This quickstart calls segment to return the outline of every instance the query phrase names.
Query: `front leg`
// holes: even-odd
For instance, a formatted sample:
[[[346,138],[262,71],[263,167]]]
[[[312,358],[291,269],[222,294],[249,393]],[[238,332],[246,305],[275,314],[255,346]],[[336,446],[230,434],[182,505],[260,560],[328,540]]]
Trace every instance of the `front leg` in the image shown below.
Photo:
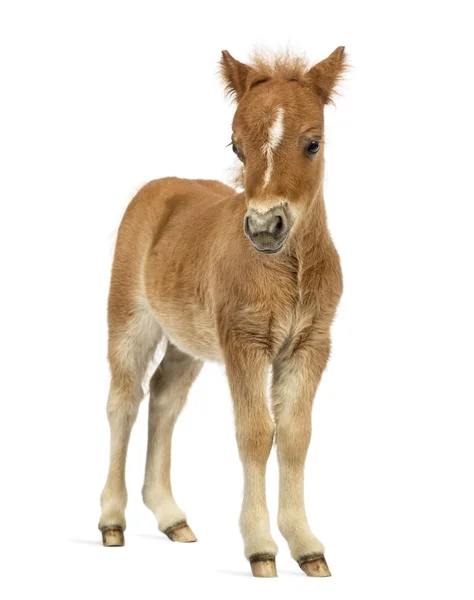
[[[330,344],[329,334],[314,330],[301,341],[290,347],[273,363],[272,402],[276,423],[276,438],[280,475],[280,486],[278,520],[279,528],[289,545],[292,556],[308,576],[329,576],[330,572],[324,558],[324,548],[320,541],[314,536],[308,524],[304,502],[304,466],[311,435],[311,418],[313,398],[329,356]]]
[[[276,577],[275,557],[277,552],[277,547],[271,535],[265,487],[266,464],[272,447],[274,435],[274,424],[267,405],[265,392],[268,367],[268,360],[262,352],[234,348],[229,350],[226,359],[226,368],[234,406],[237,443],[244,471],[244,495],[240,520],[240,525],[245,547],[245,556],[250,561],[253,574],[259,577]]]

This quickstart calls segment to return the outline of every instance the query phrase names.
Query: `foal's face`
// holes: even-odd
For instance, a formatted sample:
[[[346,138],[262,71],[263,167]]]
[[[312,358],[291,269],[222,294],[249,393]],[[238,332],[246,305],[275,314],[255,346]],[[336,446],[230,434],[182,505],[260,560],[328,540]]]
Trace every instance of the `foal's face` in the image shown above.
[[[287,60],[280,73],[276,64],[273,74],[239,63],[224,51],[221,67],[228,88],[236,95],[238,103],[233,122],[232,145],[234,151],[243,164],[245,195],[248,209],[244,219],[244,232],[257,250],[269,254],[277,253],[282,249],[296,224],[303,220],[320,190],[323,176],[324,125],[323,120],[324,104],[330,100],[330,95],[344,66],[343,48],[339,48],[331,56],[304,73],[299,65],[293,65],[293,77],[291,61]]]
[[[234,150],[244,165],[244,183],[248,210],[244,222],[244,231],[257,250],[267,253],[278,253],[285,243],[294,224],[306,213],[320,186],[323,172],[323,102],[308,88],[296,81],[273,80],[261,83],[248,91],[239,104],[234,118],[232,142]]]

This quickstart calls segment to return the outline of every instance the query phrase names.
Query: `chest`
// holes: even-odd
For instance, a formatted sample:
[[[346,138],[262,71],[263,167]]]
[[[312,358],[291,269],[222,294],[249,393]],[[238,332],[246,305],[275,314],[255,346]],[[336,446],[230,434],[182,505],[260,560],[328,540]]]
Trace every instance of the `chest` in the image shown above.
[[[255,277],[246,281],[244,285],[235,286],[226,305],[226,313],[220,324],[233,336],[237,336],[245,343],[254,345],[265,351],[271,359],[275,358],[283,348],[297,344],[315,329],[328,330],[330,326],[342,292],[342,277],[337,254],[324,260],[312,261],[291,260],[275,264],[273,268],[261,269]]]

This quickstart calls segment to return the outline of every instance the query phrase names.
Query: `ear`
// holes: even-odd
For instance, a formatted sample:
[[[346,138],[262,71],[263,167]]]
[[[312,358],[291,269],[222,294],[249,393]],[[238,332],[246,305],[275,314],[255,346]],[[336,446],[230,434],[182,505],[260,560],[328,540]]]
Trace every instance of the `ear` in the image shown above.
[[[346,60],[345,50],[343,46],[340,46],[330,55],[325,59],[312,67],[307,74],[316,92],[322,99],[325,105],[331,102],[338,82],[339,82],[348,66]]]
[[[240,101],[245,92],[251,85],[255,71],[253,68],[234,59],[227,50],[223,50],[220,62],[220,73],[225,85],[226,92],[231,96],[235,97],[237,101]]]

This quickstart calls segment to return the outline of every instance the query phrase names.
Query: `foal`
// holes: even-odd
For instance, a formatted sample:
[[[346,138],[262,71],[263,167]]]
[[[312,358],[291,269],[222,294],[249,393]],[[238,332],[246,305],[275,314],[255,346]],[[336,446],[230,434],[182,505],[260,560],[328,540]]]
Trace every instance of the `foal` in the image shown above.
[[[112,273],[108,310],[111,385],[107,408],[111,432],[110,468],[101,499],[102,512],[99,525],[105,546],[124,545],[126,493],[125,464],[130,433],[143,395],[142,380],[160,339],[167,339],[166,354],[150,381],[149,430],[145,480],[143,488],[144,503],[157,517],[159,529],[175,542],[197,541],[172,493],[170,478],[170,452],[173,427],[186,401],[187,395],[205,360],[224,361],[234,405],[237,443],[244,470],[244,494],[240,523],[247,558],[255,576],[276,577],[275,556],[278,550],[270,531],[265,489],[266,463],[276,434],[280,476],[278,524],[295,560],[308,576],[330,576],[321,544],[308,525],[304,504],[304,465],[311,434],[311,404],[330,353],[330,327],[343,289],[339,258],[328,231],[323,196],[324,137],[323,112],[345,67],[344,47],[337,48],[328,58],[308,69],[302,60],[283,56],[268,62],[258,56],[250,67],[223,51],[220,66],[226,88],[238,102],[233,124],[232,149],[242,162],[243,194],[217,181],[168,178],[147,183],[128,206],[119,230]],[[266,400],[266,376],[272,366],[272,418]]]

